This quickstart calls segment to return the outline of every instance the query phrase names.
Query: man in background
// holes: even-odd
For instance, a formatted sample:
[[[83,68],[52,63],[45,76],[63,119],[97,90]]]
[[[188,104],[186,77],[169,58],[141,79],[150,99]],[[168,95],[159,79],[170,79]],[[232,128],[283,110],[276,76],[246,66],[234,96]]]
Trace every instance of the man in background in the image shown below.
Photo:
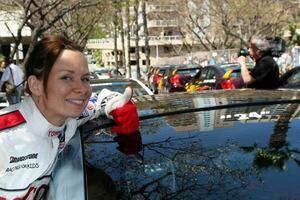
[[[246,65],[246,57],[242,55],[238,57],[238,61],[241,67],[241,74],[246,87],[250,88],[261,89],[274,89],[278,88],[279,84],[279,68],[277,64],[271,55],[271,45],[269,41],[256,36],[253,36],[250,41],[248,48],[249,54],[253,60],[255,64],[253,70],[249,71]]]
[[[23,90],[23,86],[22,84],[24,77],[24,73],[22,69],[18,66],[12,63],[8,56],[1,59],[3,60],[0,60],[1,66],[4,70],[2,76],[0,80],[0,88],[3,88],[4,83],[7,82],[13,85],[17,86],[17,87],[14,93],[8,94],[7,92],[6,95],[7,99],[10,105],[19,103],[21,100],[21,95]]]

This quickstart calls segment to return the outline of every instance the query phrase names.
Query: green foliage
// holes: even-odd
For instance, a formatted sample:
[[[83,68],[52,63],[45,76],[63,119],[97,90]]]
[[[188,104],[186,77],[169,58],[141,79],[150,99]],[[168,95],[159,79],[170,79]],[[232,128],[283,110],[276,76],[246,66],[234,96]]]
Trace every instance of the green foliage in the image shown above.
[[[96,62],[97,66],[101,66],[102,60],[102,51],[99,49],[95,49],[95,51],[94,49],[92,53],[93,57],[93,58]]]
[[[291,34],[290,43],[290,45],[300,45],[300,34],[295,31],[298,29],[300,29],[300,26],[298,26],[295,24],[293,25],[291,25],[289,29]]]
[[[105,38],[107,34],[108,34],[106,29],[105,28],[103,29],[102,27],[96,26],[93,30],[89,35],[88,37],[92,39],[98,38],[97,39]]]

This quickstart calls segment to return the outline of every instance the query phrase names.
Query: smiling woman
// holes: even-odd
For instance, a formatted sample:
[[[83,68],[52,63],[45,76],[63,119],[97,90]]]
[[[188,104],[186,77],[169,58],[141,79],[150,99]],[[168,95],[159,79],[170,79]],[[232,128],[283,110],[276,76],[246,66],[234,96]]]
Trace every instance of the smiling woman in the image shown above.
[[[24,101],[19,104],[1,110],[0,115],[0,199],[38,199],[46,195],[51,177],[52,172],[59,154],[73,136],[78,127],[89,120],[97,117],[102,113],[101,108],[107,109],[99,102],[106,98],[104,94],[91,97],[90,76],[87,62],[81,48],[71,41],[63,37],[57,36],[47,36],[39,41],[34,48],[25,67],[25,78],[27,81],[27,85],[26,89],[29,95]],[[106,115],[115,120],[117,126],[113,129],[124,133],[135,132],[138,128],[138,118],[136,108],[129,97],[131,97],[132,90],[128,88],[125,94],[115,93],[105,102],[113,109]],[[127,113],[126,120],[118,116],[118,108]]]
[[[50,37],[49,39],[39,43],[32,54],[37,54],[38,51],[41,56],[31,57],[28,62],[25,68],[26,69],[27,89],[29,93],[37,104],[37,106],[42,112],[45,117],[54,125],[61,126],[67,117],[76,117],[80,115],[87,104],[91,93],[89,82],[89,73],[87,61],[80,47],[72,43],[67,40],[63,40],[55,37]],[[44,66],[39,63],[45,63]],[[51,45],[46,45],[51,42]]]

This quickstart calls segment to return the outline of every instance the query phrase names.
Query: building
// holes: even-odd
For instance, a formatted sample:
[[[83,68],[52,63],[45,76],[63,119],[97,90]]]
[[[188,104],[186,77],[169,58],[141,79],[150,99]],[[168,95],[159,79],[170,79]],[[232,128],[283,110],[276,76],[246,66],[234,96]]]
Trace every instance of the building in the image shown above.
[[[23,14],[19,11],[12,11],[8,12],[4,11],[0,11],[0,53],[1,53],[6,56],[9,56],[11,51],[15,44],[14,36],[18,35],[17,34],[18,28],[21,22],[21,14]],[[31,35],[31,31],[28,27],[24,27],[21,32],[22,36],[21,43],[18,47],[18,50],[15,55],[13,59],[16,60],[22,60],[27,51],[28,47],[29,47]]]
[[[163,64],[170,64],[189,63],[189,51],[187,51],[184,41],[188,43],[187,38],[183,38],[177,4],[173,1],[166,1],[150,0],[146,2],[147,25],[148,25],[150,54],[150,65]],[[114,43],[112,38],[108,38],[106,39],[92,39],[88,41],[87,46],[88,49],[102,49],[102,61],[105,66],[115,66],[114,47]],[[139,42],[140,56],[140,64],[142,71],[145,70],[146,61],[145,52],[145,44],[142,15],[141,13],[141,9],[139,9],[139,22],[141,26],[139,33],[140,38]],[[136,64],[135,55],[135,43],[134,36],[133,34],[130,43],[130,62],[133,69]],[[118,56],[122,54],[121,39],[117,39]],[[127,49],[126,42],[125,40],[125,49]],[[133,9],[131,9],[131,14],[133,14]]]

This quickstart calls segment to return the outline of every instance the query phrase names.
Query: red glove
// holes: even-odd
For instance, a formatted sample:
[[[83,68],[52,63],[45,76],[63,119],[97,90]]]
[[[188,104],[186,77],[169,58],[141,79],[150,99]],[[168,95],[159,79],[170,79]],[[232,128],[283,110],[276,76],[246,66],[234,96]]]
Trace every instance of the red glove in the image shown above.
[[[112,127],[111,129],[113,133],[114,132],[120,134],[129,134],[134,132],[138,130],[139,126],[139,122],[137,110],[135,105],[130,101],[121,107],[115,109],[109,113],[113,118],[115,122],[117,125]]]
[[[108,118],[112,118],[115,121],[116,125],[112,127],[112,132],[114,132],[120,134],[129,134],[134,132],[138,130],[139,126],[139,121],[138,116],[137,109],[133,102],[131,101],[132,93],[132,88],[128,87],[127,87],[124,92],[123,94],[117,92],[113,92],[109,90],[105,89],[103,89],[100,93],[98,97],[99,104],[105,103],[104,107],[105,113],[106,114]]]

